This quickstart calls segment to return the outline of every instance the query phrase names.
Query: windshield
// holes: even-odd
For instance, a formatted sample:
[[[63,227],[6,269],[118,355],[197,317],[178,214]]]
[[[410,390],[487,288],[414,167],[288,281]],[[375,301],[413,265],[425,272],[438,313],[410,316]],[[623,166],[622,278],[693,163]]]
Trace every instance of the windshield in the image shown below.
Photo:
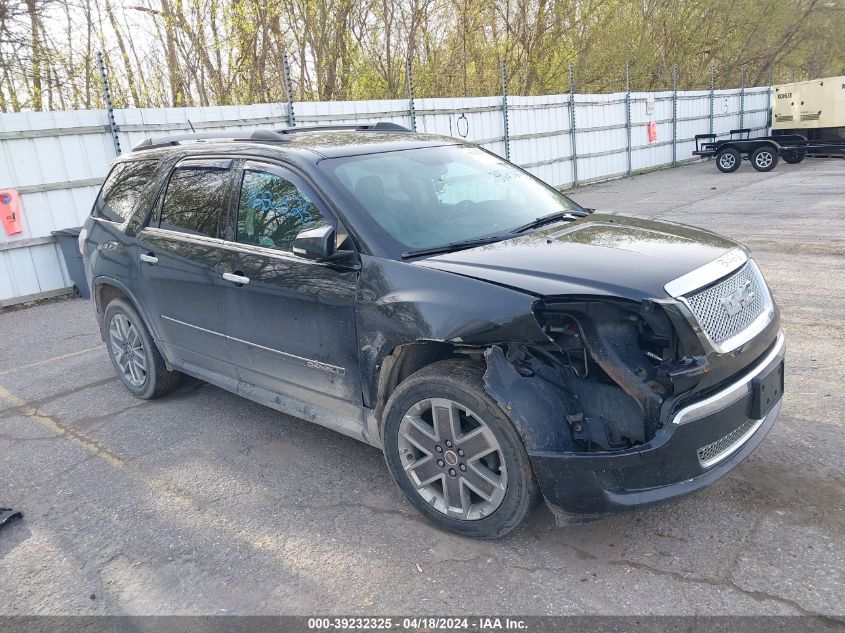
[[[501,159],[478,148],[466,146],[437,146],[324,160],[320,166],[328,170],[376,225],[399,245],[396,250],[408,254],[461,241],[511,236],[510,232],[548,214],[582,210],[579,206],[551,187]]]

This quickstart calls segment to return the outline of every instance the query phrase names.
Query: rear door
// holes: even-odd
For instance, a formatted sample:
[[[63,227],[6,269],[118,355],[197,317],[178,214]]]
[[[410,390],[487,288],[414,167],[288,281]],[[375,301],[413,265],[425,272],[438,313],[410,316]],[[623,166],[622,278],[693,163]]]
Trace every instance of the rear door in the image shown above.
[[[184,159],[175,166],[156,209],[147,226],[138,234],[139,278],[142,297],[161,343],[169,357],[192,363],[206,369],[233,377],[237,375],[226,345],[225,326],[217,268],[220,258],[223,241],[219,236],[221,222],[230,201],[235,162],[231,160]]]
[[[362,400],[358,368],[358,355],[354,313],[357,271],[308,260],[292,253],[293,240],[301,230],[336,223],[312,188],[299,175],[278,165],[247,161],[237,179],[237,193],[226,234],[228,239],[219,263],[229,347],[242,379],[257,386],[320,405],[351,417],[359,414]]]

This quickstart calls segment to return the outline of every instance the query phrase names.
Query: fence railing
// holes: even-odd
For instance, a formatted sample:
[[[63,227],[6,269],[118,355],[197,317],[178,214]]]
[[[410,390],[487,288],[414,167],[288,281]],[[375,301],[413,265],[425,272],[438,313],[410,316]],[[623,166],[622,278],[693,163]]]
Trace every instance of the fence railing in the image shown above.
[[[23,233],[11,237],[0,231],[0,305],[52,295],[71,285],[60,252],[50,236],[53,230],[80,225],[88,214],[100,184],[118,150],[125,152],[146,137],[180,132],[266,128],[298,125],[367,123],[390,120],[421,132],[450,136],[473,142],[514,162],[556,187],[567,188],[599,180],[623,176],[691,159],[695,133],[728,134],[729,130],[745,126],[759,133],[766,130],[771,89],[762,87],[727,90],[639,92],[594,95],[573,93],[539,96],[508,95],[470,98],[414,98],[412,90],[408,99],[346,102],[296,102],[242,106],[50,112],[0,114],[0,188],[14,188],[21,194]],[[656,139],[650,141],[646,132],[651,121],[656,127]]]

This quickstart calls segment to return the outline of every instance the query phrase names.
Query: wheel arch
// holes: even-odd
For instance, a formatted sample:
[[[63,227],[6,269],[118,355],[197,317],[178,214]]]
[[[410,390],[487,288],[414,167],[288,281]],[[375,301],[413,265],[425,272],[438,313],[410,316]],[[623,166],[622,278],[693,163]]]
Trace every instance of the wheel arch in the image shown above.
[[[476,366],[483,372],[484,390],[511,421],[529,453],[537,451],[571,449],[572,445],[567,426],[563,422],[568,403],[557,388],[548,382],[539,378],[522,376],[507,358],[502,345],[494,344],[470,348],[461,347],[448,343],[429,341],[419,341],[399,346],[383,360],[378,383],[378,397],[375,413],[378,424],[379,437],[384,441],[385,408],[396,388],[406,379],[420,370],[443,360],[460,360]]]
[[[418,340],[413,342],[397,345],[382,361],[377,378],[376,402],[374,409],[379,425],[380,436],[383,431],[383,413],[388,400],[399,384],[414,373],[436,362],[455,358],[464,357],[469,360],[473,356],[460,352],[456,344],[444,341]],[[480,359],[483,354],[484,348],[478,348],[476,353]]]
[[[92,296],[94,300],[98,323],[102,340],[107,341],[107,332],[104,320],[106,306],[114,299],[118,298],[127,300],[140,316],[144,326],[150,334],[156,347],[163,358],[168,371],[173,368],[158,343],[159,338],[150,320],[132,291],[124,284],[118,280],[110,277],[100,276],[91,281],[93,289]]]
[[[782,146],[775,142],[767,139],[752,144],[746,152],[745,152],[750,159],[751,154],[758,149],[769,146],[779,155],[782,149]]]

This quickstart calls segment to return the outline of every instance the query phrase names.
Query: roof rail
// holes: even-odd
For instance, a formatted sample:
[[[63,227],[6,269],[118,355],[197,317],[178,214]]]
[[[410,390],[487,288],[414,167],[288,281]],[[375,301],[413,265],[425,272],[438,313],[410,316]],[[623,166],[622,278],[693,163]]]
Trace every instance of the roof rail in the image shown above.
[[[138,151],[176,145],[186,141],[221,140],[264,142],[289,142],[288,135],[303,132],[343,130],[357,131],[392,132],[410,132],[409,129],[397,124],[389,122],[378,122],[373,124],[359,125],[322,125],[285,128],[273,131],[273,130],[260,129],[250,132],[245,131],[213,132],[182,134],[145,139],[133,147],[132,151]]]
[[[411,132],[408,128],[392,122],[379,122],[372,124],[338,124],[290,127],[277,130],[279,134],[292,134],[302,132],[329,131],[340,131],[344,130],[366,132],[364,131],[387,132]]]
[[[274,142],[290,142],[276,131],[259,129],[251,132],[245,131],[211,132],[184,134],[153,138],[146,138],[133,147],[132,151],[139,151],[168,146],[177,145],[185,141],[222,140],[245,141]]]

